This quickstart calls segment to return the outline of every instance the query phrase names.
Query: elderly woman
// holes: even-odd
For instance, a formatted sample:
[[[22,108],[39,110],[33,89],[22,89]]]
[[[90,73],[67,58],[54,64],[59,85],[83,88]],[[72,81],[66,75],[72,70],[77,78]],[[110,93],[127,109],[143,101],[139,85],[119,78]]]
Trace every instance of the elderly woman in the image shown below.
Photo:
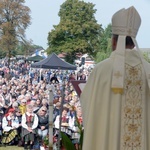
[[[45,138],[43,137],[46,137],[48,134],[49,118],[48,120],[47,107],[45,106],[43,106],[39,109],[38,114],[38,121],[39,119],[38,126],[38,135],[39,135],[41,140]]]
[[[24,149],[28,149],[28,145],[30,145],[30,149],[34,148],[33,147],[34,142],[36,133],[36,131],[38,124],[38,117],[33,111],[33,106],[30,104],[29,103],[26,107],[27,110],[25,111],[27,112],[22,115],[22,123],[21,121],[22,127],[22,135],[24,139]]]

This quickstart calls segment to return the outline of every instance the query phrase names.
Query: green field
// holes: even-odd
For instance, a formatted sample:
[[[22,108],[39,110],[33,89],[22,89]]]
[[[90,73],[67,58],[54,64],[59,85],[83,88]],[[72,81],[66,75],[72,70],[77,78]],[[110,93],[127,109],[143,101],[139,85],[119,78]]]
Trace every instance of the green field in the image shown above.
[[[0,150],[24,150],[24,148],[23,147],[13,146],[0,146]]]

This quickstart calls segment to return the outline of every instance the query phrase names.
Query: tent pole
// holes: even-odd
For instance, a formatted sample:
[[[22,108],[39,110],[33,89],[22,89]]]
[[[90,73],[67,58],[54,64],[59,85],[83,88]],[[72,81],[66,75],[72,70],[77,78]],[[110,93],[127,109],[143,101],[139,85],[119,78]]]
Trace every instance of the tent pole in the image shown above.
[[[53,92],[51,88],[49,91],[49,150],[53,150]]]
[[[63,80],[61,94],[62,98],[60,110],[60,116],[59,120],[60,118],[59,123],[59,128],[58,141],[58,150],[60,150],[61,143],[60,145],[61,137],[61,128],[62,118],[62,114],[64,99],[64,98],[65,84]]]

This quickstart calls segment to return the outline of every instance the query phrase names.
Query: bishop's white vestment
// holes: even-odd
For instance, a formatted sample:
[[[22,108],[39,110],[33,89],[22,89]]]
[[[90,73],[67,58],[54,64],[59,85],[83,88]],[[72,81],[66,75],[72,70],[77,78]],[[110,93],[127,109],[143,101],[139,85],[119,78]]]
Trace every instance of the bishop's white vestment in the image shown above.
[[[145,60],[141,61],[141,57],[139,56],[139,52],[135,50],[125,50],[125,62],[124,89],[123,94],[114,93],[111,88],[112,80],[113,64],[115,57],[115,51],[111,54],[110,58],[103,61],[96,65],[94,69],[90,75],[86,84],[80,97],[83,115],[84,131],[84,135],[83,150],[150,150],[150,93],[145,72],[145,68],[150,70],[150,66]],[[120,74],[118,73],[115,77],[119,78]]]

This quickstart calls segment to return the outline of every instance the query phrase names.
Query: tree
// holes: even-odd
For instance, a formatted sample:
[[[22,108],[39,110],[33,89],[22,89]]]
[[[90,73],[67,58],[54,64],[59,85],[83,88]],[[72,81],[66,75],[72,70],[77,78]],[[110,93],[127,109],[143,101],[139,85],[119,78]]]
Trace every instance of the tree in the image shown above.
[[[5,51],[5,56],[7,55],[10,60],[11,55],[14,55],[15,53],[16,46],[17,46],[19,42],[26,44],[25,33],[25,31],[30,23],[30,18],[31,20],[29,13],[30,13],[30,9],[26,6],[24,6],[25,1],[23,0],[1,0],[0,3],[0,46],[3,51],[4,53]]]
[[[34,53],[35,53],[36,50],[43,50],[43,47],[42,47],[38,45],[34,45],[30,43],[22,44],[24,43],[19,43],[17,47],[16,46],[16,51],[17,55],[24,55],[26,57],[30,56]]]
[[[95,60],[96,64],[97,63],[109,57],[111,52],[112,52],[111,43],[111,24],[109,24],[103,31],[103,32],[100,38],[100,45],[99,50],[96,55]]]
[[[61,5],[60,10],[58,15],[60,16],[60,22],[59,24],[54,26],[54,29],[49,32],[48,39],[48,46],[47,53],[49,54],[53,52],[58,53],[66,52],[66,58],[68,58],[70,63],[72,63],[75,58],[76,58],[77,54],[81,53],[83,54],[87,53],[91,56],[95,56],[97,51],[98,50],[100,41],[99,40],[99,34],[100,36],[102,30],[101,25],[97,24],[97,20],[95,19],[94,14],[96,13],[96,9],[93,9],[95,5],[91,3],[87,3],[83,1],[77,0],[67,0]]]

